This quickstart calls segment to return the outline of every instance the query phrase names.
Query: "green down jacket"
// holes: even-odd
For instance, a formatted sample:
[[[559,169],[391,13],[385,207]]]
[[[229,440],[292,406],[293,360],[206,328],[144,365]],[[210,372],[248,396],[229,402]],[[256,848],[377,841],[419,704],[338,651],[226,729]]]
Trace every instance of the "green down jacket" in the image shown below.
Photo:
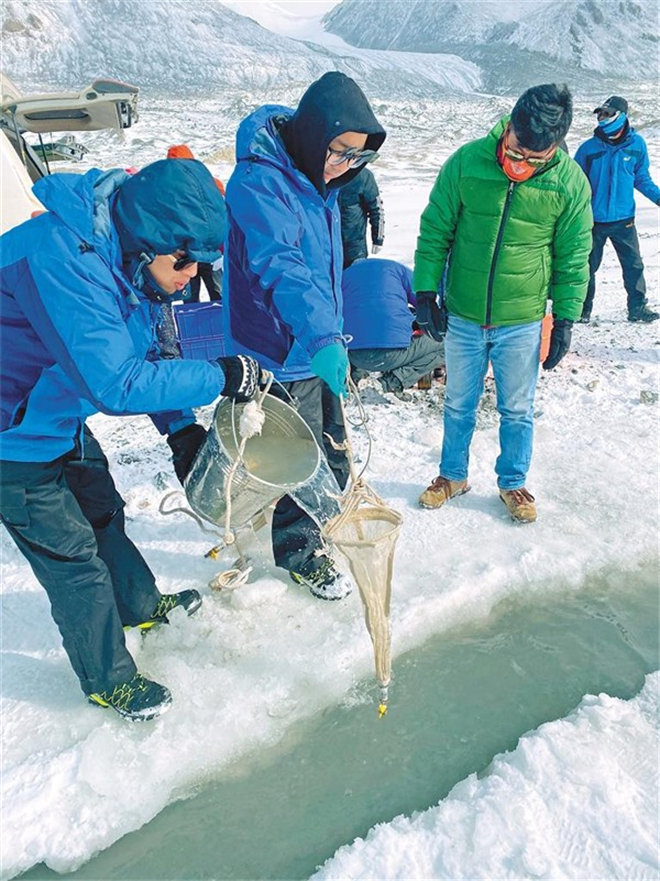
[[[550,163],[529,180],[515,184],[508,179],[497,162],[496,147],[509,118],[502,119],[485,138],[468,143],[457,150],[442,167],[421,220],[414,267],[414,291],[436,291],[449,258],[445,297],[449,313],[483,325],[515,325],[540,320],[546,312],[546,300],[551,297],[554,316],[574,320],[579,319],[588,284],[592,221],[591,194],[588,180],[576,163],[560,149]]]

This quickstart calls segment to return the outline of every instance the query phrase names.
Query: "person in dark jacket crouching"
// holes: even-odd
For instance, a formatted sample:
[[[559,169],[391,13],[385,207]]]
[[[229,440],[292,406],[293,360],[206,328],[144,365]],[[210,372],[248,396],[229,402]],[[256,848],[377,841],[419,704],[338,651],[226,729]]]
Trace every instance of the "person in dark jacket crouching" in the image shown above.
[[[191,615],[202,603],[196,589],[162,596],[144,559],[124,531],[123,501],[108,471],[108,462],[84,421],[97,410],[112,415],[149,414],[172,448],[176,473],[182,481],[206,433],[189,408],[209,404],[221,395],[247,401],[257,390],[260,374],[257,362],[243,355],[209,362],[164,359],[157,343],[163,305],[195,275],[197,261],[216,261],[226,226],[224,201],[207,169],[200,163],[162,160],[131,176],[120,170],[54,175],[40,180],[33,189],[47,211],[4,234],[1,240],[1,333],[0,519],[46,591],[68,656],[84,692],[97,706],[111,707],[128,719],[144,720],[158,715],[172,703],[169,689],[140,675],[124,642],[124,626],[147,628],[166,621],[169,611],[182,606]]]
[[[326,435],[339,443],[346,439],[339,398],[345,394],[349,364],[342,329],[342,247],[337,191],[375,157],[386,136],[363,93],[353,80],[338,72],[329,72],[308,87],[296,110],[272,105],[262,107],[241,122],[237,135],[237,165],[227,185],[228,233],[223,295],[226,351],[246,351],[273,373],[279,384],[272,387],[287,401],[291,395],[325,453],[340,487],[347,483],[348,465],[344,451],[333,448]],[[288,570],[294,581],[305,585],[320,599],[338,599],[350,592],[350,580],[339,573],[321,549],[320,526],[287,495],[278,502],[273,516],[272,537],[276,565]]]
[[[345,270],[357,260],[368,257],[367,240],[367,219],[371,230],[372,253],[377,254],[384,244],[385,218],[383,205],[378,186],[373,173],[367,168],[363,168],[358,175],[340,190],[338,199],[340,208],[342,239],[344,257],[343,266]]]
[[[660,206],[660,189],[650,177],[648,152],[645,140],[630,126],[628,115],[628,102],[621,96],[611,96],[593,111],[598,121],[593,136],[578,148],[575,159],[587,176],[592,190],[592,204],[594,217],[593,244],[589,263],[590,279],[580,321],[588,324],[592,312],[596,286],[596,274],[601,264],[604,248],[608,238],[612,242],[623,271],[623,280],[627,295],[628,321],[650,323],[660,318],[660,313],[649,308],[647,304],[644,270],[635,223],[635,209],[634,190],[638,190],[655,204]]]
[[[344,330],[348,338],[349,358],[351,365],[359,370],[382,373],[379,380],[385,392],[400,392],[414,385],[419,378],[444,364],[444,343],[424,333],[413,336],[413,324],[416,301],[412,286],[413,271],[397,261],[379,259],[363,259],[354,263],[344,272],[342,281]]]

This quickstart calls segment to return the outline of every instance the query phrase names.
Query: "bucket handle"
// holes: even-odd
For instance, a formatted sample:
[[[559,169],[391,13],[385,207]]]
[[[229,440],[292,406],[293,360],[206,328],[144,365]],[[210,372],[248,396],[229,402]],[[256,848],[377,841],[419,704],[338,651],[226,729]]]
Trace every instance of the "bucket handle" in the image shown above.
[[[194,519],[203,532],[216,536],[225,537],[218,530],[208,527],[200,517],[188,508],[180,505],[173,507],[166,508],[166,503],[170,500],[176,497],[185,499],[185,494],[180,490],[172,490],[164,495],[160,502],[158,510],[160,514],[167,515],[178,513],[183,513]]]

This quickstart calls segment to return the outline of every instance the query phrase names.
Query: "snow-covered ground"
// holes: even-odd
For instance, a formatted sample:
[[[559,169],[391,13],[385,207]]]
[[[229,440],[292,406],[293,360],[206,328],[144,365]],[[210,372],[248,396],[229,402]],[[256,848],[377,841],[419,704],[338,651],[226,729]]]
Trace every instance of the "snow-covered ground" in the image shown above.
[[[157,508],[165,489],[177,487],[165,444],[145,418],[112,419],[97,415],[91,421],[127,503],[128,529],[156,574],[163,593],[195,586],[204,592],[204,607],[191,619],[175,613],[171,625],[143,639],[131,632],[127,638],[141,671],[170,686],[175,702],[169,713],[149,725],[128,725],[113,713],[86,706],[61,646],[45,595],[19,552],[2,531],[2,736],[1,801],[2,878],[9,878],[41,861],[60,871],[71,870],[232,764],[348,694],[357,681],[371,677],[372,655],[357,596],[336,604],[320,604],[273,567],[264,530],[255,539],[256,570],[248,587],[217,594],[204,587],[221,565],[203,558],[213,541],[184,516],[162,517]],[[528,596],[571,585],[578,590],[587,574],[617,565],[623,573],[658,557],[658,399],[659,325],[628,325],[619,267],[609,247],[599,277],[594,324],[575,327],[572,351],[555,371],[541,374],[536,407],[536,447],[528,486],[538,499],[539,521],[530,527],[513,525],[497,495],[493,466],[497,451],[497,421],[492,392],[485,396],[470,456],[472,492],[436,512],[419,510],[415,498],[437,473],[442,430],[442,386],[413,394],[408,402],[377,394],[372,380],[363,392],[375,446],[367,476],[378,492],[405,516],[395,562],[392,620],[394,657],[459,622],[485,617],[499,600],[521,593]],[[455,864],[442,845],[441,826],[449,816],[458,826],[451,848],[479,847],[470,830],[491,814],[495,825],[480,842],[500,841],[486,874],[490,877],[584,877],[591,866],[607,878],[658,877],[658,863],[650,838],[657,809],[656,790],[646,779],[654,765],[649,716],[659,681],[653,678],[638,702],[588,699],[576,715],[525,739],[514,756],[497,761],[488,779],[466,781],[433,813],[384,829],[325,869],[330,877],[454,877]],[[384,256],[411,264],[417,227],[440,156],[448,152],[448,143],[427,125],[411,131],[408,109],[397,128],[397,108],[388,104],[389,150],[376,168],[388,216]],[[187,139],[185,121],[174,117],[174,127],[129,130],[129,140],[113,149],[112,161],[138,165],[162,155],[166,144]],[[640,197],[638,221],[651,304],[658,306],[660,286],[658,208]],[[484,97],[473,105],[452,105],[452,143],[485,129],[501,102]],[[617,815],[616,836],[629,862],[597,863],[598,842]],[[533,840],[561,840],[565,862],[547,846],[525,850],[518,821],[533,815]],[[369,863],[371,840],[385,835],[391,863]],[[542,811],[524,797],[532,783],[563,814]],[[417,853],[420,874],[393,862],[393,849]],[[231,159],[228,151],[214,158],[213,169],[226,178]],[[616,787],[611,775],[627,772],[639,783]],[[474,855],[464,863],[464,877],[478,877]],[[659,180],[658,141],[651,142],[655,180]],[[190,130],[201,143],[211,144],[210,131]],[[561,793],[564,779],[573,780],[575,798]],[[364,433],[353,435],[357,453],[365,453]],[[580,764],[588,760],[591,771],[581,776]],[[550,765],[542,758],[544,751],[557,757]]]

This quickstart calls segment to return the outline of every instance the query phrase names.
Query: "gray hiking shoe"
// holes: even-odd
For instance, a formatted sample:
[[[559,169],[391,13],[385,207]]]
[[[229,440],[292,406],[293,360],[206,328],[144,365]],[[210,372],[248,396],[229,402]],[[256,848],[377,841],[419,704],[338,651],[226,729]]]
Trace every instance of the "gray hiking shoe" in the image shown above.
[[[637,322],[650,323],[655,321],[660,318],[660,313],[659,313],[648,308],[648,307],[645,303],[644,305],[629,312],[628,317],[628,321],[633,322]]]
[[[147,721],[160,715],[168,709],[172,702],[171,692],[166,687],[147,679],[137,672],[129,681],[119,684],[111,691],[98,692],[88,695],[89,702],[104,708],[111,707],[121,716],[132,721]]]
[[[350,578],[337,570],[331,560],[326,556],[314,557],[306,564],[295,571],[291,570],[289,574],[294,582],[308,587],[313,596],[320,599],[333,601],[343,599],[352,592],[352,583]]]

